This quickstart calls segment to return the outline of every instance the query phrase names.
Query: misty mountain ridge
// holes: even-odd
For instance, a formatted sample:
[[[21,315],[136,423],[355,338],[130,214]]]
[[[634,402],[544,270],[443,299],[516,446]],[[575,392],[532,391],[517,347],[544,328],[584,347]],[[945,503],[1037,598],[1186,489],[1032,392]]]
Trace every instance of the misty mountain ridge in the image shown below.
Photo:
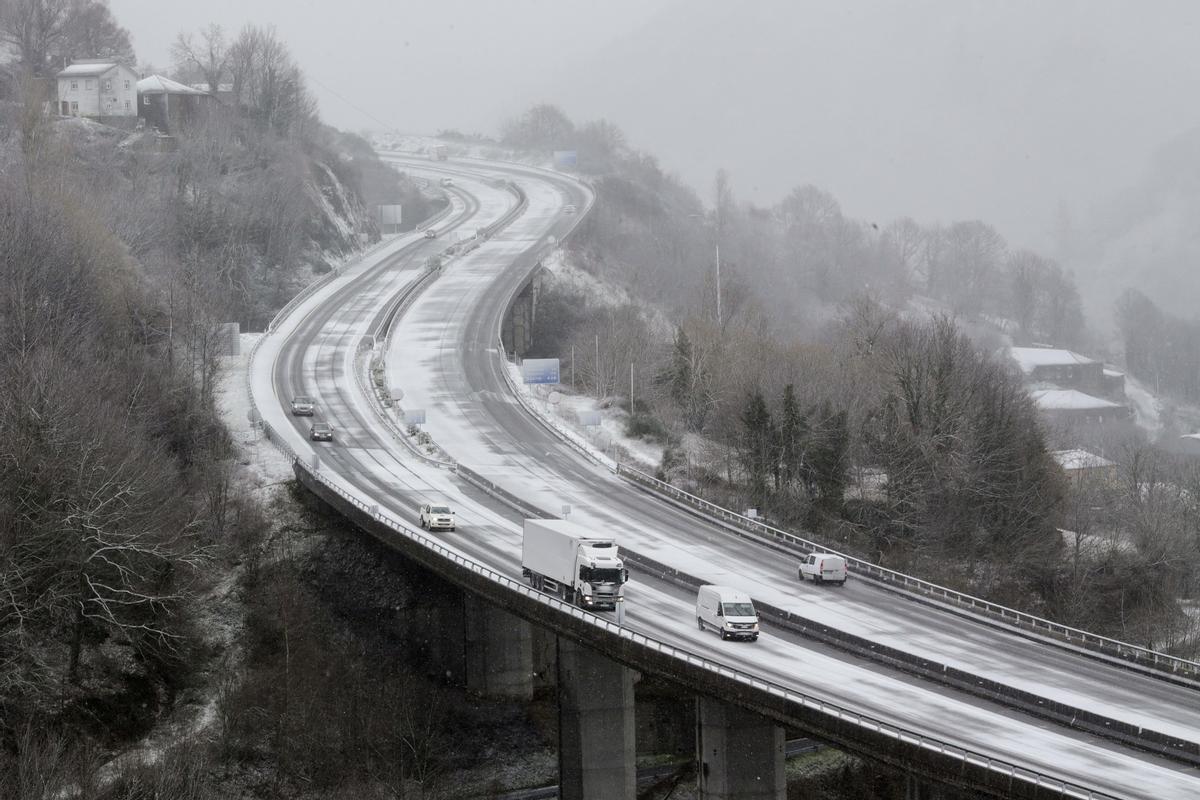
[[[762,206],[776,203],[797,185],[813,184],[836,195],[847,215],[881,225],[905,215],[927,224],[976,219],[992,224],[1013,246],[1045,251],[1061,235],[1060,208],[1079,214],[1119,187],[1136,183],[1149,155],[1169,136],[1200,124],[1200,114],[1177,99],[1200,87],[1190,63],[1200,7],[1158,2],[1137,9],[1119,2],[997,3],[930,0],[907,4],[793,4],[768,0],[748,5],[696,2],[673,6],[627,36],[555,72],[520,99],[556,99],[573,118],[608,118],[710,201],[715,170],[728,168],[737,195]],[[1072,257],[1068,264],[1088,276],[1094,271]],[[1154,42],[1155,59],[1146,59],[1146,42]],[[1111,303],[1097,303],[1093,309],[1111,314]]]
[[[1099,324],[1111,317],[1113,300],[1126,288],[1136,287],[1169,312],[1189,319],[1197,317],[1197,302],[1200,298],[1196,267],[1200,262],[1200,126],[1168,141],[1153,152],[1140,179],[1091,210],[1082,225],[1073,228],[1069,219],[1059,221],[1059,258],[1076,272],[1084,299]]]

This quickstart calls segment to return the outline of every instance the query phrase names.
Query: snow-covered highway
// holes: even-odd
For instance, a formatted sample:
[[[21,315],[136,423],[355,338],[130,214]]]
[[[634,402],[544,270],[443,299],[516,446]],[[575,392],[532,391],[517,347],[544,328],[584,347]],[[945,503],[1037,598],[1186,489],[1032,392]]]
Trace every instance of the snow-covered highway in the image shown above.
[[[1200,741],[1200,703],[1196,692],[932,610],[857,581],[835,592],[796,583],[793,562],[649,497],[566,447],[526,414],[508,393],[496,337],[506,301],[533,264],[533,251],[551,235],[562,237],[579,219],[561,213],[567,203],[586,208],[589,192],[576,182],[530,170],[485,164],[438,165],[410,160],[406,168],[436,176],[451,168],[465,197],[442,226],[475,229],[499,219],[517,200],[494,182],[496,176],[516,180],[529,200],[523,215],[479,249],[450,263],[395,325],[387,360],[389,385],[404,389],[406,406],[426,408],[433,437],[451,456],[539,508],[553,510],[570,503],[573,519],[612,532],[622,545],[707,580],[741,585],[763,600],[871,638],[1038,694],[1186,740]],[[447,546],[514,578],[519,578],[520,516],[449,473],[413,458],[378,419],[354,378],[355,354],[370,324],[393,296],[419,277],[426,257],[445,246],[416,234],[393,241],[313,294],[260,345],[250,370],[254,397],[264,418],[306,462],[318,455],[324,476],[409,525],[418,502],[448,499],[458,507],[460,532],[440,537]],[[693,599],[675,586],[636,575],[628,593],[628,627],[681,648],[701,652],[772,681],[1064,781],[1120,797],[1200,797],[1200,779],[1192,769],[985,702],[831,650],[784,631],[768,629],[757,645],[725,643],[695,630]],[[306,440],[307,422],[289,417],[286,404],[296,393],[317,397],[318,417],[334,424],[335,442],[315,445]]]

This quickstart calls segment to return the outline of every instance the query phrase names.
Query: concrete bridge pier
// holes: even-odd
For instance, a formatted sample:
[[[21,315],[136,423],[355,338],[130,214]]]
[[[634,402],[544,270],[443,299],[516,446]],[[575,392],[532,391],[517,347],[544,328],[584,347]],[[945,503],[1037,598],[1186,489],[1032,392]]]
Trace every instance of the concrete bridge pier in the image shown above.
[[[786,800],[785,755],[785,730],[774,721],[713,698],[697,697],[697,759],[699,799],[704,800]]]
[[[528,622],[489,604],[469,593],[465,593],[463,607],[463,637],[466,684],[468,689],[487,696],[528,700],[533,697],[533,659],[531,626]]]
[[[561,800],[633,800],[636,796],[636,754],[634,672],[593,650],[560,637],[558,641],[557,671],[559,690],[559,796]]]

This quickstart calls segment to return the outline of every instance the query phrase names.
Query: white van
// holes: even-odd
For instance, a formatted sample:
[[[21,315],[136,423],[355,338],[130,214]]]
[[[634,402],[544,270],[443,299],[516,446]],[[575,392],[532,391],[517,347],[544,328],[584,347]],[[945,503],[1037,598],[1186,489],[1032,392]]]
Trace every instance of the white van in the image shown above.
[[[755,642],[759,635],[759,620],[751,598],[748,594],[729,587],[713,585],[701,586],[698,592],[696,608],[697,621],[700,631],[710,627],[718,632],[722,639],[735,638],[748,639]]]
[[[848,573],[845,557],[829,553],[812,553],[799,566],[799,579],[803,581],[808,579],[818,583],[829,582],[844,585],[847,579]]]

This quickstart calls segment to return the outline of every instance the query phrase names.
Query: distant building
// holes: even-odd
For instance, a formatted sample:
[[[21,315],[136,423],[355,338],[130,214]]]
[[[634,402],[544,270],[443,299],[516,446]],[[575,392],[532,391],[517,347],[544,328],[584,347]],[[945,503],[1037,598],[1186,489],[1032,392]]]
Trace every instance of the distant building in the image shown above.
[[[1077,389],[1084,392],[1100,393],[1104,391],[1104,365],[1099,361],[1091,359],[1068,350],[1044,347],[1011,347],[1008,354],[1021,370],[1028,383],[1048,383],[1064,389]]]
[[[1113,480],[1116,476],[1116,464],[1111,461],[1100,456],[1081,449],[1051,451],[1051,455],[1071,480],[1079,481],[1095,478],[1105,481]]]
[[[84,117],[106,122],[135,121],[138,115],[137,100],[137,75],[132,69],[109,60],[97,59],[76,60],[56,75],[58,110],[61,115]]]
[[[179,83],[158,75],[153,75],[137,81],[138,105],[138,114],[150,126],[162,133],[177,133],[188,125],[201,119],[214,99],[208,92]]]
[[[1074,389],[1039,389],[1029,392],[1043,419],[1052,426],[1064,430],[1078,433],[1087,430],[1119,430],[1130,425],[1133,419],[1131,409],[1124,405],[1087,394]]]

